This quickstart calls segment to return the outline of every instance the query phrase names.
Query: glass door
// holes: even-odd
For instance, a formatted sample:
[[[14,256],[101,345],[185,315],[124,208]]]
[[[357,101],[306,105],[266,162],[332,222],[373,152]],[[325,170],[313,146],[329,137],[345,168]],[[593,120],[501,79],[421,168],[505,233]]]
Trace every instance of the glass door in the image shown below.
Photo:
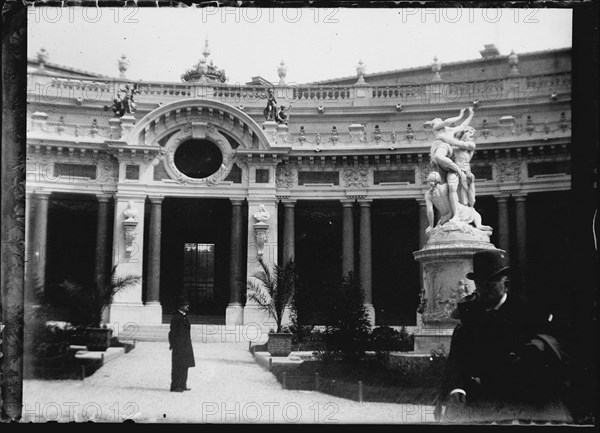
[[[214,244],[198,243],[184,243],[184,250],[183,292],[188,298],[190,302],[190,314],[204,314],[208,313],[213,309],[215,301],[214,272]]]

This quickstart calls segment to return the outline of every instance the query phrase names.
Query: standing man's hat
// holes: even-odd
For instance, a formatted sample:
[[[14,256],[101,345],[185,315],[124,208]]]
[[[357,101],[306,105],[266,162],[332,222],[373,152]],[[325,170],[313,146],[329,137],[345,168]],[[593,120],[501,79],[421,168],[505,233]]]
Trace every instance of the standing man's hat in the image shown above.
[[[467,273],[466,277],[471,280],[480,279],[488,279],[507,274],[510,268],[507,265],[505,253],[499,250],[493,249],[494,250],[489,250],[478,252],[473,255],[473,272]]]
[[[178,306],[189,305],[190,303],[185,296],[178,296],[176,299],[176,306]]]

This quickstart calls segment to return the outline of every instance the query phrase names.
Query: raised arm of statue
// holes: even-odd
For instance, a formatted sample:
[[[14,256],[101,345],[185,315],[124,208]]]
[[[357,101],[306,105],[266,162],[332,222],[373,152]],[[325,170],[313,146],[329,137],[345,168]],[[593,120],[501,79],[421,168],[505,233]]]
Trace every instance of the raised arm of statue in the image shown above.
[[[454,117],[443,120],[439,118],[434,119],[432,127],[433,131],[443,130],[444,128],[449,127],[454,123],[458,121],[463,118],[465,109],[461,109],[460,112],[459,116]]]
[[[469,114],[467,118],[461,123],[457,129],[460,130],[464,128],[469,125],[474,116],[474,112],[473,108],[469,106],[468,108]]]

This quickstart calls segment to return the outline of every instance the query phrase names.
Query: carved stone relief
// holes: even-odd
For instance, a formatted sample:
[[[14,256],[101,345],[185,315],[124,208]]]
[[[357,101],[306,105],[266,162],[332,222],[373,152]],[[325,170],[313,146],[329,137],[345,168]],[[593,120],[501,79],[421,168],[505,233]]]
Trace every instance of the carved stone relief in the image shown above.
[[[356,166],[354,167],[350,167],[344,168],[343,172],[343,176],[345,187],[349,187],[368,188],[368,171],[366,167],[362,166]]]
[[[276,172],[276,188],[292,188],[297,182],[296,174],[289,165],[278,164]]]
[[[231,146],[226,138],[218,132],[212,123],[208,122],[198,122],[196,123],[188,123],[179,131],[170,138],[165,145],[166,161],[165,168],[170,177],[183,184],[189,183],[196,184],[204,184],[209,186],[213,186],[223,181],[229,173],[232,167],[236,152]],[[187,176],[180,171],[176,166],[174,159],[175,152],[179,145],[192,138],[199,138],[208,140],[216,144],[220,151],[223,159],[221,167],[213,174],[205,178],[200,179]]]
[[[522,181],[521,161],[499,161],[496,163],[497,167],[497,171],[498,181],[501,182]]]

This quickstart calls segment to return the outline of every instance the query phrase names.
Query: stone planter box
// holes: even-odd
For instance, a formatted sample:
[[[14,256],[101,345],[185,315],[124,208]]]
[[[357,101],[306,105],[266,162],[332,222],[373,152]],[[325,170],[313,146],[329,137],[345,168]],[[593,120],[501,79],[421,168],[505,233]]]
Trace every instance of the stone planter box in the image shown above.
[[[89,351],[104,351],[110,346],[113,333],[113,330],[108,328],[86,328],[82,330],[83,335],[84,343],[87,347]]]
[[[292,333],[270,333],[268,340],[267,349],[271,356],[278,356],[287,357],[291,353],[292,349]]]

